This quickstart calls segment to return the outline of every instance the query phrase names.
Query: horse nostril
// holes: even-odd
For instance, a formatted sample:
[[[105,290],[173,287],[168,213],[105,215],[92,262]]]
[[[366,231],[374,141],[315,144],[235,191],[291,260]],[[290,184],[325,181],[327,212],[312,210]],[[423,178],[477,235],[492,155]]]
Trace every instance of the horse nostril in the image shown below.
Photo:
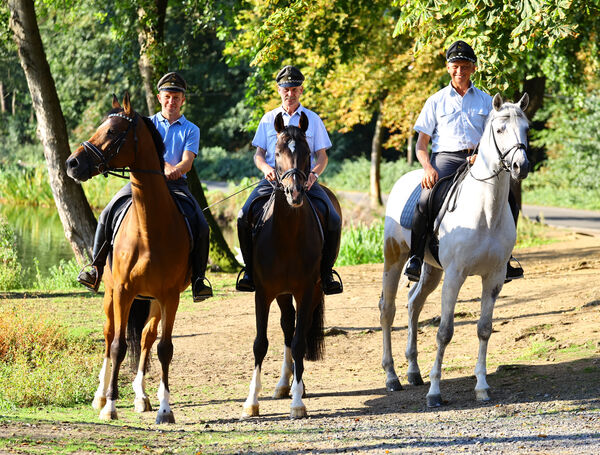
[[[76,158],[72,158],[72,159],[67,160],[67,167],[70,168],[74,168],[78,167],[79,164],[77,159]]]

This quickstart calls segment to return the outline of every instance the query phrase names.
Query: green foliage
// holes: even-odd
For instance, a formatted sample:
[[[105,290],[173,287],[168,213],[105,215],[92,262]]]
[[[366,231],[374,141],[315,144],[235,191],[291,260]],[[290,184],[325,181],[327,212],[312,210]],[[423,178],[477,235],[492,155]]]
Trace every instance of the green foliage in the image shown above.
[[[231,181],[238,182],[245,177],[259,176],[260,173],[255,166],[253,160],[254,152],[250,150],[229,153],[221,147],[202,147],[199,152],[194,164],[199,176],[202,180],[225,181]]]
[[[14,233],[10,227],[2,217],[0,217],[0,291],[15,289],[21,287],[22,281],[22,272],[20,263],[18,261],[16,250]]]
[[[382,221],[375,221],[369,227],[363,224],[351,225],[343,230],[340,249],[336,264],[340,266],[345,265],[353,265],[383,262],[383,249],[384,225]]]
[[[546,148],[549,157],[536,172],[522,183],[528,201],[535,199],[543,203],[562,206],[574,206],[592,209],[600,209],[600,180],[597,175],[598,163],[600,159],[600,92],[595,92],[583,98],[576,98],[574,102],[565,105],[564,100],[556,99],[537,115],[545,120],[547,128],[534,134],[532,145]]]
[[[549,228],[544,224],[544,220],[534,221],[520,215],[517,227],[517,242],[514,248],[524,248],[537,246],[554,242],[555,240],[551,239],[548,234]]]
[[[0,166],[0,193],[4,202],[12,204],[20,204],[27,203],[33,205],[43,205],[50,206],[54,205],[54,201],[51,189],[48,180],[47,171],[45,166],[41,164],[31,166],[27,165],[17,165],[4,168]]]
[[[55,322],[50,314],[43,314],[39,311],[33,312],[14,306],[4,305],[0,308],[0,380],[4,386],[0,391],[0,409],[19,407],[52,405],[69,406],[88,401],[92,398],[95,382],[94,369],[98,362],[98,350],[89,338],[81,338],[69,335],[66,329]]]
[[[35,281],[32,285],[32,289],[45,291],[56,290],[81,289],[81,285],[77,281],[77,276],[82,266],[74,258],[67,261],[68,260],[61,259],[58,265],[51,266],[47,271],[45,270],[43,274],[36,262],[36,276]]]

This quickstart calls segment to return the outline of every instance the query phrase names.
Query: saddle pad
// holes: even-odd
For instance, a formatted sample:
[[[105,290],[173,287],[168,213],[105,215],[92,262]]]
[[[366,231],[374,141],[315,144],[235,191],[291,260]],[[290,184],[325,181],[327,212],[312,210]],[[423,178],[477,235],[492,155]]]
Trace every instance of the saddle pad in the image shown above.
[[[416,206],[420,198],[422,188],[420,182],[415,188],[409,197],[402,211],[400,221],[401,226],[407,229],[412,229],[412,221]]]

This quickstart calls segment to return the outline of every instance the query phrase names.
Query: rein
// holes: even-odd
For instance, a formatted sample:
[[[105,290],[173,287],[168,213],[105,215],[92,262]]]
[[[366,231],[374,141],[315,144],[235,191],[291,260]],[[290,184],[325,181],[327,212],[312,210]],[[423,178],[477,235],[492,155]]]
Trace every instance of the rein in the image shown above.
[[[129,132],[133,127],[135,145],[134,158],[134,163],[136,159],[138,147],[138,140],[136,130],[139,115],[137,114],[132,118],[120,113],[108,114],[108,118],[117,117],[127,120],[129,124],[126,130],[112,143],[108,147],[105,154],[97,147],[89,141],[82,142],[81,145],[88,154],[95,158],[97,171],[105,177],[112,175],[126,180],[130,177],[124,173],[138,172],[143,173],[165,175],[160,171],[149,169],[134,169],[126,167],[116,168],[110,167],[109,162],[119,154]]]

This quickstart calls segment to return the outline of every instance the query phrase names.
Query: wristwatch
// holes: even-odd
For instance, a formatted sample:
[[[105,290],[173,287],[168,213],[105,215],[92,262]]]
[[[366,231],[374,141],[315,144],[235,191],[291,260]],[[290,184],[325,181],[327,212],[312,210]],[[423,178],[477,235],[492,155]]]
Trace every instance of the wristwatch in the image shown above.
[[[318,181],[319,175],[319,174],[313,171],[311,171],[311,174],[315,175],[315,176]]]

